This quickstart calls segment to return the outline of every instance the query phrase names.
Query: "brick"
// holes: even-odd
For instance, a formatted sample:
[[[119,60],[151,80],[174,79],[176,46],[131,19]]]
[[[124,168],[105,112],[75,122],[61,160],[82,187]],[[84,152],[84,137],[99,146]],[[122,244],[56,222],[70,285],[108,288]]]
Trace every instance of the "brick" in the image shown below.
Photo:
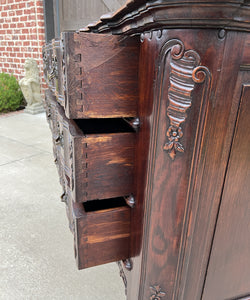
[[[20,22],[17,24],[18,29],[19,28],[23,28],[24,27],[24,23]]]
[[[15,11],[14,10],[10,10],[9,12],[8,10],[8,16],[15,16]]]
[[[37,32],[37,28],[36,27],[34,28],[30,28],[30,33],[36,33]]]
[[[44,27],[44,21],[39,21],[37,22],[38,26],[45,28]]]
[[[15,23],[19,22],[19,17],[15,17],[17,16],[11,18],[11,22],[15,22]]]
[[[16,10],[16,15],[18,16],[23,15],[23,10],[21,8],[20,10]]]
[[[21,22],[26,22],[28,18],[26,17],[28,16],[24,16],[20,17],[20,19]]]
[[[10,26],[10,28],[16,28],[17,24],[16,26],[16,23],[11,23]]]
[[[9,28],[9,24],[8,23],[4,23],[3,26],[3,28]]]
[[[43,11],[43,7],[37,7],[37,13],[41,13],[42,15]]]
[[[30,31],[26,28],[25,28],[23,29],[22,30],[22,34],[28,34],[29,32]]]
[[[26,6],[24,2],[20,3],[19,2],[18,7],[19,9],[24,8],[26,7],[24,6]]]
[[[20,35],[19,38],[21,40],[26,40],[26,35]]]
[[[33,14],[28,15],[28,20],[36,20],[36,18],[35,13]]]
[[[1,12],[1,17],[7,17],[7,12]]]
[[[23,46],[30,46],[31,42],[29,41],[24,41],[23,44]]]

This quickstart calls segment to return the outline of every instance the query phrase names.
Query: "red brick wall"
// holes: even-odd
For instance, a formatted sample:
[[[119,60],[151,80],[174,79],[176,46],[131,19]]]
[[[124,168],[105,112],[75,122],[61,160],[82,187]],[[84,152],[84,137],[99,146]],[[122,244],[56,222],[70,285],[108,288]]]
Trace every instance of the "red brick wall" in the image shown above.
[[[3,72],[13,74],[18,80],[24,76],[24,63],[26,58],[33,58],[39,63],[41,83],[43,82],[42,65],[42,46],[45,42],[45,34],[43,10],[43,0],[0,0],[0,72]]]

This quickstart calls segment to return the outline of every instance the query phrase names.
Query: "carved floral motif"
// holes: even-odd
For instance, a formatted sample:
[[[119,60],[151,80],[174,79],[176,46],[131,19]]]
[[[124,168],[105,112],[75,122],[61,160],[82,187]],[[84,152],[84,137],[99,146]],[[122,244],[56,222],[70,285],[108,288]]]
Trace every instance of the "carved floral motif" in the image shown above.
[[[166,152],[167,150],[170,156],[173,161],[178,151],[179,152],[184,152],[184,147],[180,141],[183,136],[182,129],[180,125],[185,122],[187,116],[186,111],[192,106],[192,93],[196,83],[203,83],[206,77],[210,78],[210,74],[207,68],[199,65],[200,63],[200,56],[195,50],[185,50],[184,44],[180,40],[174,39],[167,42],[161,52],[164,60],[168,52],[170,51],[170,85],[168,91],[168,100],[167,115],[170,121],[170,124],[166,132],[167,139],[168,139],[163,148]]]
[[[151,295],[150,300],[161,300],[166,294],[166,293],[162,291],[160,286],[158,285],[156,286],[151,286],[150,288],[153,294]]]

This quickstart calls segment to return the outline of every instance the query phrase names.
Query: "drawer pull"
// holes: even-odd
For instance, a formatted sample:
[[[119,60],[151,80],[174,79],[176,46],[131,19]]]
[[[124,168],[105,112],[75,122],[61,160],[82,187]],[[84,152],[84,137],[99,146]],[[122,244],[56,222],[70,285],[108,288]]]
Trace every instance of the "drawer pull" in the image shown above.
[[[133,195],[131,195],[123,198],[125,199],[127,205],[132,208],[134,208],[135,204],[135,199]]]
[[[67,202],[67,194],[65,192],[61,195],[60,199],[61,197],[61,202],[63,202],[67,204],[68,200]]]
[[[63,134],[58,135],[55,139],[55,144],[58,145],[63,146]]]

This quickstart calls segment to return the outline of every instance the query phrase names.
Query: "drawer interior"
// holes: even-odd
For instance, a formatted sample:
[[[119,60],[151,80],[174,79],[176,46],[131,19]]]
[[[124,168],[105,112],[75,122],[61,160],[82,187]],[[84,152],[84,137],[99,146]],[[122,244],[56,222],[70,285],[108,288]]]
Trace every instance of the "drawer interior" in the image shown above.
[[[75,119],[74,121],[84,134],[100,134],[117,133],[130,132],[134,132],[134,130],[124,119],[118,118],[109,118],[107,119]]]
[[[91,212],[109,209],[116,208],[120,207],[127,206],[124,198],[122,197],[118,197],[116,198],[106,199],[98,200],[100,199],[96,200],[89,201],[82,203],[83,207],[83,208],[86,213]]]

